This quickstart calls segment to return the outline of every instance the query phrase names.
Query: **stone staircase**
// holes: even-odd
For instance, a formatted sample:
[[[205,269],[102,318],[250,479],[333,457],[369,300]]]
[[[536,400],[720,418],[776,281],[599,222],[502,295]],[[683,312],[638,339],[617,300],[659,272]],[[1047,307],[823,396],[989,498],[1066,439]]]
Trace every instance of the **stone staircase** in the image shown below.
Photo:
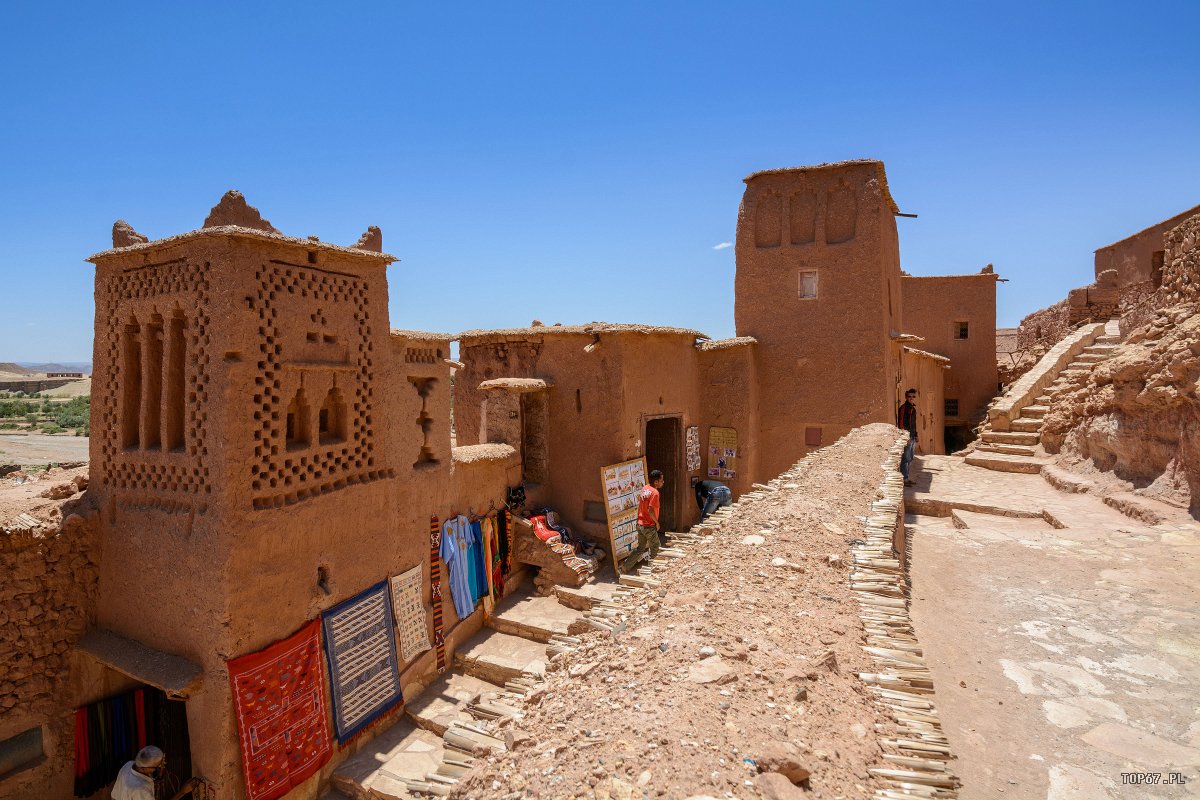
[[[548,661],[557,654],[570,652],[581,642],[574,634],[593,629],[612,631],[622,603],[634,590],[611,579],[595,580],[579,588],[561,589],[561,596],[534,597],[524,587],[501,601],[481,631],[454,650],[452,667],[414,697],[406,697],[404,717],[373,738],[335,769],[323,800],[375,800],[445,795],[481,754],[507,750],[506,729],[522,716],[525,702],[540,691]]]
[[[1041,440],[1040,432],[1046,415],[1057,398],[1073,384],[1079,375],[1090,372],[1098,364],[1110,357],[1117,350],[1120,340],[1118,321],[1111,319],[1091,341],[1075,348],[1071,360],[1065,360],[1062,353],[1052,349],[1031,372],[1041,367],[1040,390],[1036,383],[1026,390],[1027,396],[1039,391],[1035,396],[1027,397],[1028,403],[1012,403],[1019,413],[1005,420],[1007,430],[995,430],[991,420],[982,429],[980,442],[966,459],[966,463],[998,471],[1032,473],[1039,473],[1048,462],[1040,448]]]

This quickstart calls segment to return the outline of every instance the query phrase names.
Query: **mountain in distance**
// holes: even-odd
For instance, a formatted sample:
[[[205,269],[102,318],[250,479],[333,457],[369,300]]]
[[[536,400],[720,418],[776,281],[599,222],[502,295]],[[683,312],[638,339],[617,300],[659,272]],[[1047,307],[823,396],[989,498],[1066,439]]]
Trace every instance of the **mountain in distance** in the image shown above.
[[[81,372],[86,376],[91,374],[93,364],[89,361],[81,362],[62,362],[44,363],[22,362],[0,364],[0,371],[19,371],[8,369],[15,366],[22,371],[30,373],[65,372]]]

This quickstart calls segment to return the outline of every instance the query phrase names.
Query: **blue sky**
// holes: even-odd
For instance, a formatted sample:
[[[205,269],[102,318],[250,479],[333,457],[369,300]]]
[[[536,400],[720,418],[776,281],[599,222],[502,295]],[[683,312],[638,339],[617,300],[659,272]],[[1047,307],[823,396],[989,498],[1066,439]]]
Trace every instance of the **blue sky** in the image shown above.
[[[1009,282],[999,287],[999,324],[1008,326],[1090,280],[1094,249],[1200,202],[1200,3],[479,3],[256,3],[52,4],[9,1],[0,8],[2,97],[0,101],[0,360],[79,360],[91,358],[92,280],[85,256],[107,247],[112,220],[122,217],[153,239],[198,227],[224,190],[237,187],[284,233],[350,244],[369,223],[383,227],[385,248],[402,259],[390,272],[392,326],[444,330],[597,320],[685,325],[719,336],[733,335],[733,249],[713,249],[732,238],[745,174],[758,169],[863,157],[883,158],[899,207],[921,218],[899,221],[903,266],[915,275],[976,271],[990,261]]]

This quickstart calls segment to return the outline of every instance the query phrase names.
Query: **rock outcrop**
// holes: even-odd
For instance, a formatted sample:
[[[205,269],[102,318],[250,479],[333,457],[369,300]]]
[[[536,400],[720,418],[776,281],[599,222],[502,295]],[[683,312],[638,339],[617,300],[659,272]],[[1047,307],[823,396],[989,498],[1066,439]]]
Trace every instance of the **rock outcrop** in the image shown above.
[[[1200,314],[1200,216],[1187,220],[1167,234],[1168,259],[1161,286],[1149,300],[1154,310],[1140,314],[1150,320],[1130,333],[1115,356],[1077,379],[1076,385],[1063,392],[1044,422],[1042,444],[1068,466],[1082,469],[1123,488],[1200,514]]]

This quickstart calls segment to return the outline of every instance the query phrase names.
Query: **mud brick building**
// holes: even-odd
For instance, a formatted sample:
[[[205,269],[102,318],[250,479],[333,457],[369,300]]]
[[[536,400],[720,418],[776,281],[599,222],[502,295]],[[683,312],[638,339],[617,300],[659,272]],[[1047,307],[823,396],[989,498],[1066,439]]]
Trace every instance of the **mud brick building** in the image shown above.
[[[95,322],[90,485],[63,507],[54,531],[8,533],[0,557],[19,579],[0,593],[0,616],[14,625],[0,643],[16,668],[0,679],[0,743],[17,742],[26,758],[15,776],[0,780],[0,799],[72,796],[76,708],[126,690],[149,686],[183,703],[190,767],[221,798],[246,794],[230,662],[268,647],[388,578],[418,567],[425,624],[434,635],[430,518],[486,508],[523,480],[532,506],[553,505],[571,528],[608,547],[600,467],[640,455],[669,476],[662,511],[668,529],[684,529],[698,518],[689,479],[716,476],[740,494],[858,426],[891,421],[907,386],[920,390],[920,445],[927,454],[944,451],[944,424],[961,424],[994,388],[995,275],[916,278],[901,273],[893,199],[878,160],[758,172],[748,178],[737,221],[736,337],[715,341],[697,330],[603,323],[445,334],[391,329],[382,234],[372,227],[350,247],[282,235],[235,191],[224,196],[198,230],[151,241],[122,221],[113,226],[113,248],[95,255]],[[289,796],[316,797],[374,733],[344,744]],[[395,665],[406,699],[437,678],[436,649],[427,649]],[[442,602],[446,657],[483,626],[483,606],[459,620],[453,603]],[[449,359],[453,339],[459,339],[459,363]]]
[[[601,467],[641,455],[667,476],[664,518],[680,528],[699,518],[689,487],[692,480],[714,476],[727,482],[737,495],[854,428],[872,422],[893,422],[905,387],[919,388],[919,439],[923,453],[945,453],[947,415],[953,429],[950,441],[961,442],[996,390],[995,339],[996,276],[989,268],[976,275],[924,278],[901,272],[895,216],[898,212],[881,161],[865,160],[759,172],[749,175],[737,220],[734,339],[714,340],[695,330],[604,323],[461,333],[456,395],[462,401],[456,421],[460,442],[486,441],[490,436],[474,409],[511,379],[543,381],[537,390],[549,432],[538,455],[546,478],[529,477],[534,503],[553,503],[574,526],[603,543],[606,533],[599,475]],[[736,436],[736,467],[731,474],[709,475],[714,428],[721,437]],[[700,460],[687,464],[682,444],[690,427],[698,429]]]

